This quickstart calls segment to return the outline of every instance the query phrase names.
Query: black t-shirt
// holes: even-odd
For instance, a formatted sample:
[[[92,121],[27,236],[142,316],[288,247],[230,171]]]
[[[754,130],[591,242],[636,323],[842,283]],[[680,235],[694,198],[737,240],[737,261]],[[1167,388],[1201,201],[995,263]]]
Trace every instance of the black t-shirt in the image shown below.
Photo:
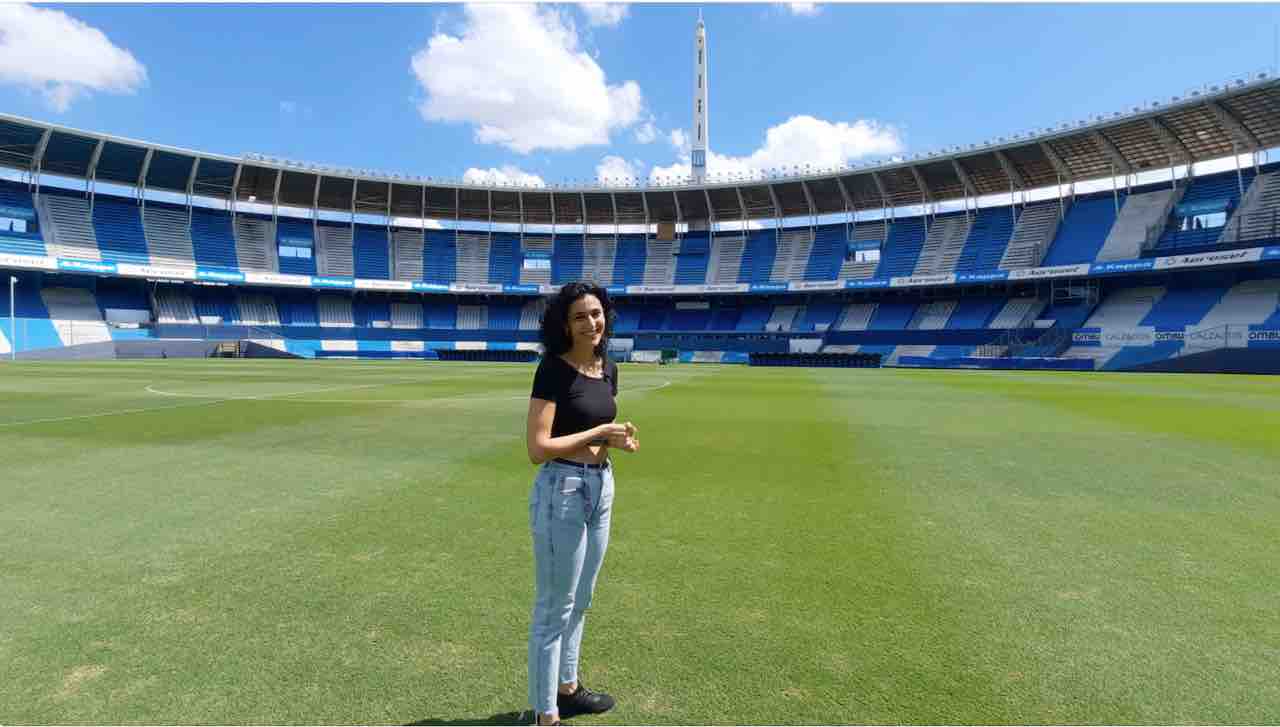
[[[615,400],[618,376],[616,363],[606,358],[604,362],[604,376],[599,379],[585,376],[558,355],[544,355],[536,371],[532,388],[531,397],[554,402],[556,406],[551,433],[552,438],[584,431],[614,420],[617,413]]]

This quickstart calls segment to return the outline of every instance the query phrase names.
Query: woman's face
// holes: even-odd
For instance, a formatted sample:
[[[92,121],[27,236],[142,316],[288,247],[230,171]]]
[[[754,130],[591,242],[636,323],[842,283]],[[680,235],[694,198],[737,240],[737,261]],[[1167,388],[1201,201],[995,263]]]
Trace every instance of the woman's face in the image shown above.
[[[597,297],[587,293],[572,303],[568,311],[567,330],[574,348],[584,343],[593,348],[601,342],[605,329],[605,317],[603,305]]]

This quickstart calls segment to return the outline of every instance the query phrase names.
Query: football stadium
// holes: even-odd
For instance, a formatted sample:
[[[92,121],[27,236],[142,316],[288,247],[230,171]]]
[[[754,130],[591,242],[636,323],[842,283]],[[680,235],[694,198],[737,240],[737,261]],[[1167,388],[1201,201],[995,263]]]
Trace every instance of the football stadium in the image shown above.
[[[0,723],[529,724],[525,664],[533,583],[525,419],[547,297],[568,281],[600,284],[616,307],[608,356],[618,364],[617,418],[637,423],[645,451],[613,456],[619,476],[610,553],[593,600],[581,678],[618,698],[618,708],[575,724],[777,723],[1266,723],[1280,715],[1280,644],[1275,567],[1280,555],[1280,161],[1280,78],[1262,70],[1081,120],[899,158],[742,176],[706,168],[700,20],[689,177],[536,185],[470,183],[159,144],[0,111],[0,498]]]

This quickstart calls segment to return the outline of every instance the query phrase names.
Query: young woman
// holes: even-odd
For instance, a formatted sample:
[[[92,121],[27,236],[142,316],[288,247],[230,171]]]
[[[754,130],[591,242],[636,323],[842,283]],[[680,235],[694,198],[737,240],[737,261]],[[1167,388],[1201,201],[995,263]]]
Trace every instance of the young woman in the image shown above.
[[[614,707],[613,697],[586,689],[578,680],[578,660],[584,620],[608,543],[614,486],[609,450],[638,451],[637,429],[630,423],[615,423],[618,368],[605,354],[615,315],[606,291],[587,282],[565,284],[549,303],[540,328],[544,353],[534,378],[527,420],[527,445],[530,461],[540,465],[530,497],[530,523],[534,547],[536,592],[529,637],[529,700],[538,724],[558,724],[561,714],[601,713]]]

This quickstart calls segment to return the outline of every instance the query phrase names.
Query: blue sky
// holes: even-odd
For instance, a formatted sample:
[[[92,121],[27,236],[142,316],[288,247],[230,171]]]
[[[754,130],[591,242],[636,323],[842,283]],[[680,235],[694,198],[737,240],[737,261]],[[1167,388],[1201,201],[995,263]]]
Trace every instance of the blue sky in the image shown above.
[[[676,174],[686,152],[677,132],[690,124],[692,31],[700,5],[630,5],[605,9],[568,5],[227,6],[73,5],[0,8],[0,111],[67,125],[217,153],[256,152],[316,162],[450,179],[493,171],[512,179],[524,173],[549,182],[605,176]],[[797,12],[787,4],[703,5],[711,48],[711,171],[761,169],[787,164],[822,166],[970,143],[1181,93],[1193,86],[1271,67],[1278,9],[1270,5],[820,5]]]

